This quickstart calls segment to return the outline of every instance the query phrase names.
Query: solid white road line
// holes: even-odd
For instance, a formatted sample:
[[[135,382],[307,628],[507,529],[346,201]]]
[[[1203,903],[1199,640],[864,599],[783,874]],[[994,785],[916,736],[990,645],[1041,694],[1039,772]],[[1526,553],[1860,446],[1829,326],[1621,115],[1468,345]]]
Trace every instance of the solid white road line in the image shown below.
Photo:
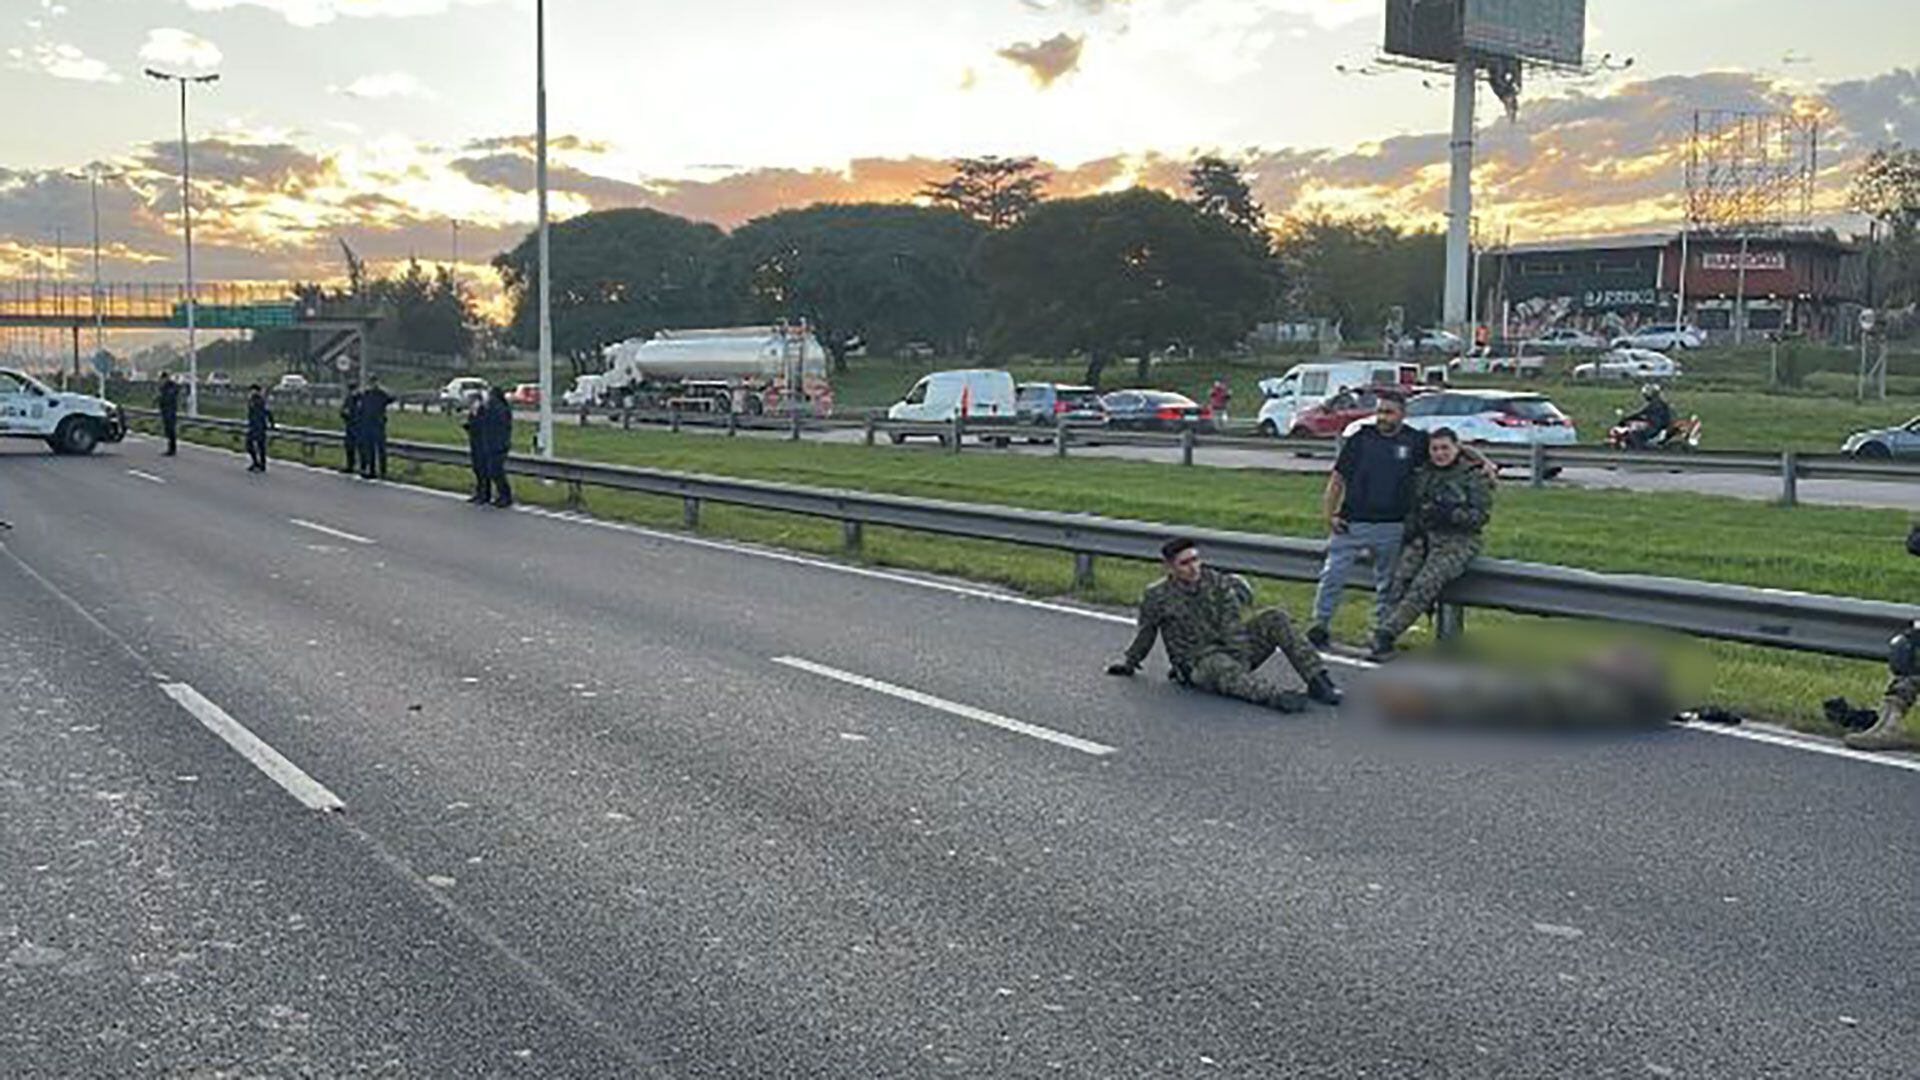
[[[129,468],[125,471],[130,475],[156,484],[168,484],[167,480],[159,476],[136,469]]]
[[[1048,742],[1094,756],[1108,756],[1117,751],[1109,746],[896,685],[793,657],[775,657],[773,662],[785,666],[945,712],[981,723]]]
[[[362,545],[375,545],[375,540],[339,530],[323,525],[296,518],[290,518],[290,523],[296,526],[308,529],[319,533]]]
[[[186,683],[162,683],[160,689],[202,724],[311,810],[326,812],[344,810],[344,804],[337,796],[252,733],[222,709]]]
[[[1806,751],[1856,761],[1920,772],[1920,759],[1905,755],[1863,751],[1844,746],[1766,730],[1709,724],[1696,721],[1679,723],[1675,726],[1695,731]]]

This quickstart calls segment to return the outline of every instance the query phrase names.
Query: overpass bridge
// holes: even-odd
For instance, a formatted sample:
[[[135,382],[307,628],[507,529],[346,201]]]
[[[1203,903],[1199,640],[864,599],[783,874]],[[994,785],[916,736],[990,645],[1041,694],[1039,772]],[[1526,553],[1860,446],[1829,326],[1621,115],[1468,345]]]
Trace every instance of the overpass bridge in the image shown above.
[[[373,306],[350,301],[301,299],[289,286],[258,283],[196,283],[191,295],[195,326],[208,331],[285,331],[305,334],[305,361],[310,365],[350,370],[356,363],[365,375],[367,334],[387,313]],[[163,282],[105,283],[96,288],[90,282],[0,281],[0,328],[54,330],[69,334],[75,374],[81,367],[81,335],[88,331],[149,331],[187,328],[189,294],[184,284]]]

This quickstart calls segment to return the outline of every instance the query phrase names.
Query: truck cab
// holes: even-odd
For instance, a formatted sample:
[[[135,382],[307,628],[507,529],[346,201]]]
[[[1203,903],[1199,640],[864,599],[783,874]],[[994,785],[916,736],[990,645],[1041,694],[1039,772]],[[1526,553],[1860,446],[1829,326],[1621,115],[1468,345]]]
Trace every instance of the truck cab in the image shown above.
[[[58,454],[90,455],[100,443],[117,443],[126,436],[125,416],[117,406],[101,398],[56,390],[20,370],[0,368],[0,437],[37,438],[46,442]]]

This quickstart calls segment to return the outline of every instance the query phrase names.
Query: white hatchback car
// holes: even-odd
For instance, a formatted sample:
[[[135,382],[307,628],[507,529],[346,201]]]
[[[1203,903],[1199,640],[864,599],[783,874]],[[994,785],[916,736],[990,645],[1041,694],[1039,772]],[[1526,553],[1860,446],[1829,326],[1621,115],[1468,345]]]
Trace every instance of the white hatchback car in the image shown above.
[[[1503,445],[1573,445],[1579,439],[1573,421],[1542,394],[1489,389],[1452,389],[1416,396],[1407,403],[1407,425],[1427,432],[1443,427],[1452,429],[1463,443]],[[1344,430],[1347,437],[1375,421],[1371,416],[1354,422]]]
[[[1682,366],[1663,353],[1647,349],[1629,348],[1616,348],[1602,355],[1598,360],[1577,365],[1572,370],[1572,376],[1577,380],[1635,379],[1668,379],[1680,377],[1684,374]]]

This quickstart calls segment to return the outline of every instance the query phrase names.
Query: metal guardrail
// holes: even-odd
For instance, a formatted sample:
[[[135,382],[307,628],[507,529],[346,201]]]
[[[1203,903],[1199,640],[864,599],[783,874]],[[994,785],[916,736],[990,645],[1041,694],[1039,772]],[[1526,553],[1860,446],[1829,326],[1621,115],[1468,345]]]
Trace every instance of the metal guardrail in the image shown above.
[[[1325,542],[1047,511],[960,503],[568,460],[515,457],[508,460],[511,474],[567,484],[570,505],[579,506],[584,486],[681,499],[685,524],[697,527],[702,504],[711,502],[840,521],[847,549],[857,551],[868,524],[1046,548],[1074,553],[1077,580],[1087,580],[1097,556],[1153,561],[1170,532],[1191,535],[1205,547],[1210,563],[1234,571],[1292,581],[1316,581],[1324,556]],[[1884,658],[1889,637],[1920,617],[1920,606],[1643,575],[1617,574],[1482,557],[1443,596],[1446,603],[1545,616],[1583,618],[1665,629],[1694,636],[1845,657]],[[389,457],[424,464],[465,467],[467,452],[449,445],[397,441],[389,443]],[[340,445],[339,432],[281,427],[272,438],[299,446],[309,461],[318,447]],[[181,418],[182,425],[239,436],[245,424],[231,420]],[[153,421],[152,410],[128,410],[133,417]],[[1356,574],[1349,585],[1368,585]]]
[[[638,424],[683,428],[725,428],[732,431],[777,430],[796,438],[809,431],[864,429],[868,446],[883,438],[936,438],[956,453],[968,443],[994,445],[1012,441],[1037,441],[1054,445],[1059,456],[1068,456],[1071,446],[1131,446],[1180,450],[1182,464],[1191,465],[1208,449],[1282,453],[1305,457],[1332,457],[1337,451],[1337,441],[1236,435],[1189,430],[1165,433],[1081,425],[1042,426],[974,420],[962,424],[891,421],[872,416],[861,419],[802,419],[796,427],[792,418],[593,407],[563,410],[583,423],[600,416],[628,427]],[[1723,473],[1780,477],[1782,503],[1796,504],[1799,480],[1856,480],[1874,482],[1920,482],[1920,465],[1796,451],[1617,451],[1599,446],[1477,446],[1502,467],[1526,468],[1533,486],[1544,486],[1547,479],[1566,468],[1683,473]]]

